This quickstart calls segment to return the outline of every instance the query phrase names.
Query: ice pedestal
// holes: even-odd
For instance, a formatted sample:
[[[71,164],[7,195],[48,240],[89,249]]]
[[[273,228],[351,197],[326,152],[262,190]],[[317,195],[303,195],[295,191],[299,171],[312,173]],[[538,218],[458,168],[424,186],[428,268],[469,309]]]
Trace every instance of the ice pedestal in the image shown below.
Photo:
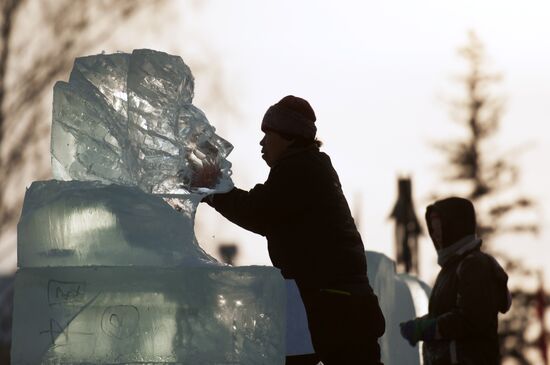
[[[191,197],[183,202],[189,206],[180,212],[176,211],[160,197],[145,193],[136,187],[126,187],[113,184],[105,185],[98,182],[78,181],[53,181],[35,181],[27,191],[20,220],[18,224],[18,263],[20,267],[73,266],[91,266],[95,265],[108,266],[166,266],[193,265],[216,262],[213,258],[204,252],[197,243],[194,233],[194,215],[199,196]]]
[[[12,364],[131,364],[138,363],[205,364],[284,364],[284,350],[285,286],[277,269],[253,266],[236,268],[204,266],[166,269],[160,268],[103,267],[89,268],[29,268],[19,270],[16,276],[14,315],[16,322],[13,333]]]
[[[144,192],[137,188],[89,181],[53,181],[34,182],[27,192],[19,225],[18,254],[20,268],[16,276],[16,284],[12,356],[13,364],[119,364],[142,363],[278,365],[284,363],[285,345],[285,286],[279,269],[257,266],[233,268],[219,264],[198,246],[193,230],[194,214],[198,199],[188,198],[189,209],[177,212],[161,198]]]

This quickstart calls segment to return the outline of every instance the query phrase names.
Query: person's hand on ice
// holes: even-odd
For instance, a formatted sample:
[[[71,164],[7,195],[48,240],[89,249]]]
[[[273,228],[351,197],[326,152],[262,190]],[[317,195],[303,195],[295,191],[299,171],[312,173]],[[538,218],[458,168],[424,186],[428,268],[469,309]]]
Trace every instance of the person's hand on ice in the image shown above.
[[[191,183],[191,187],[196,188],[214,188],[218,182],[222,174],[220,167],[215,163],[204,161],[202,165],[195,168],[193,172]]]
[[[437,323],[436,319],[430,318],[418,318],[406,322],[400,323],[400,331],[402,336],[408,341],[411,346],[415,346],[418,341],[429,341],[433,340],[436,336],[437,328]]]

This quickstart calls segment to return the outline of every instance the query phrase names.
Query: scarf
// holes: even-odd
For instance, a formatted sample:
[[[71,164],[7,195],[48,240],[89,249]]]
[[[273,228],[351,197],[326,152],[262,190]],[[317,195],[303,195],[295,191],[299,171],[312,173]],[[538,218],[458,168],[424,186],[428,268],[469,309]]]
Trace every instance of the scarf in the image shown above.
[[[466,236],[449,246],[441,249],[437,251],[438,258],[438,262],[439,266],[443,267],[449,260],[455,257],[460,256],[469,251],[473,250],[481,245],[482,240],[474,234]]]

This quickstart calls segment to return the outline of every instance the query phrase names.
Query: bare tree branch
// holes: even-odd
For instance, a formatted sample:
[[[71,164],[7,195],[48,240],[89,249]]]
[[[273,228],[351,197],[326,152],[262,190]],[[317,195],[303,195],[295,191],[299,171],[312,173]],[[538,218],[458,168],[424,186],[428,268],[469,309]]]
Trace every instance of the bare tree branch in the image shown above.
[[[1,11],[0,37],[0,152],[2,146],[5,120],[5,116],[3,108],[6,91],[5,78],[6,80],[7,65],[10,54],[10,39],[13,31],[15,14],[21,3],[19,0],[4,0]],[[0,167],[2,163],[2,158],[0,154]]]

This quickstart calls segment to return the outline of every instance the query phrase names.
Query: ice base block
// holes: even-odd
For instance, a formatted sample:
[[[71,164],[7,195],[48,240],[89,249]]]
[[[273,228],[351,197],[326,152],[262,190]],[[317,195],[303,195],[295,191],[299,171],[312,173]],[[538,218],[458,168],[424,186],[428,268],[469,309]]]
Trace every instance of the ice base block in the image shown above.
[[[21,216],[18,226],[18,267],[96,266],[142,266],[173,267],[217,262],[199,247],[194,234],[194,218],[197,201],[186,200],[187,208],[179,212],[174,209],[160,197],[146,193],[135,187],[124,186],[113,184],[105,185],[96,181],[35,181],[26,192]]]
[[[285,362],[285,284],[278,270],[272,267],[254,266],[242,267],[200,266],[180,268],[101,267],[74,268],[70,267],[24,268],[17,271],[15,286],[12,365],[58,364],[167,364],[220,365],[224,364],[279,365]]]

